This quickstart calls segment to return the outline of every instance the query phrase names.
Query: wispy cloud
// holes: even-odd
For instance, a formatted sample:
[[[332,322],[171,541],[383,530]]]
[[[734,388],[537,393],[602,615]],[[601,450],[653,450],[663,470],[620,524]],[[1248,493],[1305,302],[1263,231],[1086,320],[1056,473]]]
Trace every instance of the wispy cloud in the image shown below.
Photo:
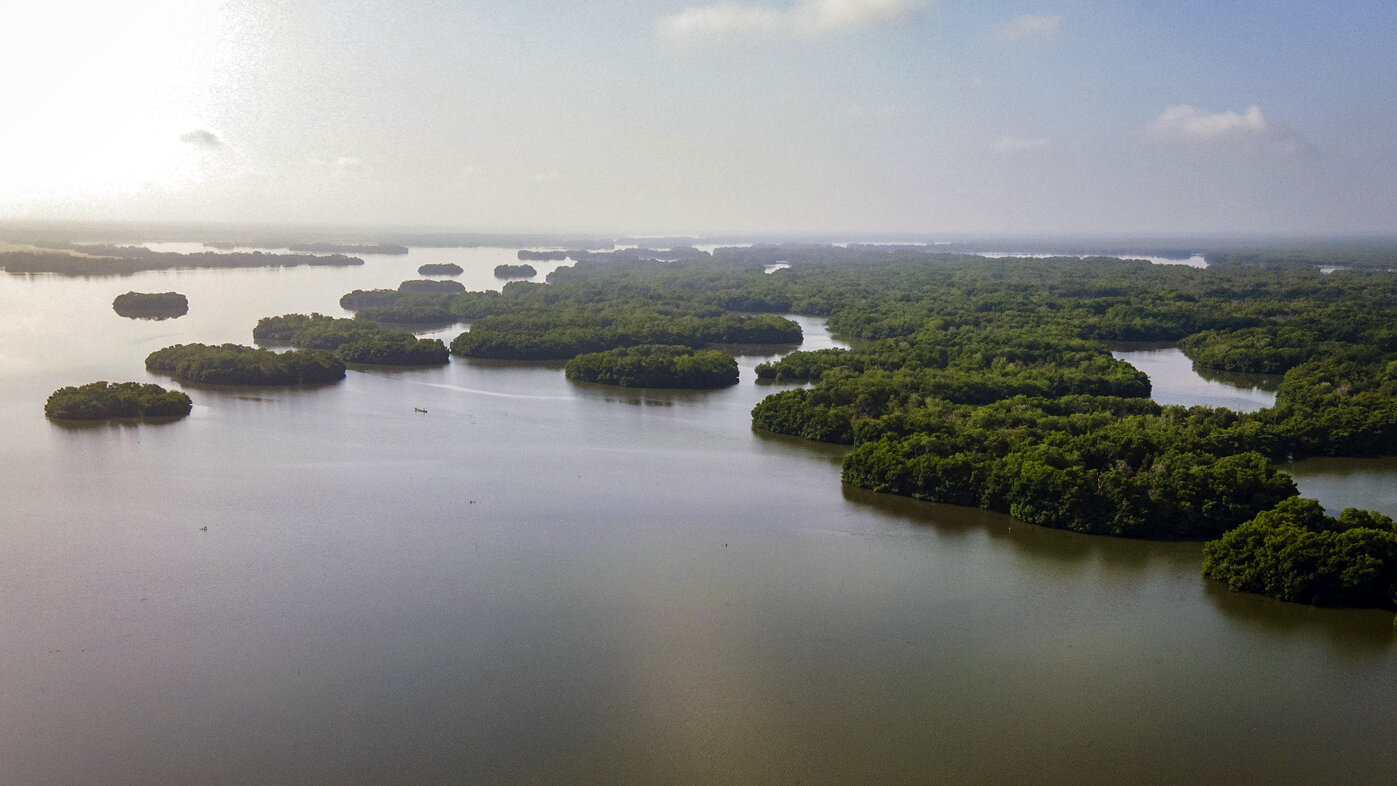
[[[342,176],[355,175],[365,172],[367,168],[365,164],[360,158],[352,156],[341,156],[334,161],[332,165],[332,170],[334,174]]]
[[[1058,15],[1030,15],[1019,16],[1000,25],[997,30],[997,35],[1000,40],[1011,42],[1037,38],[1050,38],[1056,35],[1061,24],[1062,16]]]
[[[795,5],[785,8],[727,3],[688,8],[661,21],[658,28],[663,37],[682,43],[710,43],[742,36],[760,36],[785,38],[808,37],[845,33],[906,18],[923,5],[925,0],[800,0]]]
[[[1039,137],[1023,137],[1005,136],[994,142],[992,146],[996,152],[1013,153],[1037,150],[1047,147],[1050,143],[1049,138]]]
[[[208,129],[198,128],[184,133],[179,136],[180,142],[199,148],[212,150],[224,148],[228,146],[218,135]]]
[[[1209,113],[1186,104],[1167,107],[1149,126],[1149,131],[1157,138],[1201,144],[1247,144],[1265,146],[1285,153],[1297,153],[1307,148],[1306,143],[1294,132],[1285,126],[1269,121],[1258,106],[1250,106],[1244,112],[1228,111]]]

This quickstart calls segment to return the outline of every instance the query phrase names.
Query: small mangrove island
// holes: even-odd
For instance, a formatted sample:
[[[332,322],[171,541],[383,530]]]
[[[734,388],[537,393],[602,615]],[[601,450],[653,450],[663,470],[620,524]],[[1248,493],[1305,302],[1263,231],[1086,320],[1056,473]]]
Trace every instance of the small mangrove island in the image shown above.
[[[63,387],[51,394],[45,404],[45,416],[57,420],[90,421],[112,419],[151,418],[171,418],[187,416],[192,411],[192,402],[188,395],[180,391],[170,391],[158,385],[132,382],[116,383],[100,381],[78,386]]]
[[[538,271],[530,264],[525,263],[523,264],[502,264],[498,265],[494,268],[493,273],[496,278],[506,279],[513,278],[531,278],[537,275]]]
[[[131,291],[117,296],[113,301],[112,308],[120,316],[133,319],[148,319],[159,320],[177,318],[188,313],[188,301],[185,295],[175,292],[153,293],[143,293]]]
[[[667,345],[638,345],[600,352],[581,354],[569,360],[565,368],[566,377],[572,380],[630,387],[712,389],[738,384],[740,371],[733,356],[717,350],[696,350],[690,347]]]
[[[168,347],[153,352],[146,358],[145,365],[149,371],[168,375],[181,382],[216,385],[242,385],[279,386],[328,383],[343,379],[347,373],[344,362],[332,353],[321,350],[298,350],[279,353],[268,350],[229,343],[215,346],[195,343]]]
[[[428,263],[420,266],[417,270],[419,275],[438,275],[453,276],[462,274],[464,272],[462,267],[454,263]]]

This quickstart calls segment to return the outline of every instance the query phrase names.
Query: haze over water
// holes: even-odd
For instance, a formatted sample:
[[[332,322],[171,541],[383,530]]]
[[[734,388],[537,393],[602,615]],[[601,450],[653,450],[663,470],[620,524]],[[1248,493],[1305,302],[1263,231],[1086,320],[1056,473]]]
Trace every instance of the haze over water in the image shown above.
[[[351,289],[396,285],[426,261],[458,261],[469,289],[498,284],[488,271],[513,253],[503,249],[416,249],[405,257],[370,257],[363,268],[156,272],[121,278],[0,277],[0,453],[6,511],[0,518],[0,780],[8,783],[769,782],[933,781],[954,782],[1382,781],[1397,725],[1397,671],[1389,612],[1320,610],[1231,593],[1198,577],[1198,544],[1124,541],[1041,529],[992,513],[877,495],[839,485],[841,449],[752,432],[748,410],[775,387],[755,384],[752,366],[788,347],[741,356],[742,383],[720,392],[640,391],[568,383],[557,365],[467,361],[421,370],[355,370],[340,384],[308,389],[189,388],[196,410],[179,423],[62,428],[43,419],[42,401],[56,387],[99,379],[157,381],[141,365],[150,350],[187,341],[247,343],[258,317],[294,312],[338,313],[337,297]],[[110,310],[111,297],[128,290],[186,292],[190,314],[164,322],[124,320]],[[817,320],[802,319],[808,348],[834,345]],[[1368,482],[1390,489],[1391,469]]]

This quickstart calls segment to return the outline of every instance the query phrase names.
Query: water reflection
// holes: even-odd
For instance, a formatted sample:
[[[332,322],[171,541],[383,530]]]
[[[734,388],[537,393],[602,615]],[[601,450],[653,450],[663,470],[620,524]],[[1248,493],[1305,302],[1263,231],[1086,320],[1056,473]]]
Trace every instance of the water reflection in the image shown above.
[[[1234,592],[1218,581],[1203,580],[1204,595],[1216,610],[1231,621],[1244,626],[1281,647],[1300,639],[1321,641],[1331,654],[1351,663],[1359,663],[1389,658],[1397,649],[1397,634],[1394,630],[1392,612],[1369,609],[1331,609],[1284,602],[1263,596]]]
[[[1110,344],[1113,357],[1127,362],[1146,373],[1152,384],[1151,398],[1160,404],[1171,405],[1224,407],[1241,412],[1250,412],[1274,406],[1276,389],[1280,376],[1253,374],[1244,375],[1210,370],[1205,373],[1195,367],[1192,361],[1172,343],[1148,342],[1116,342]]]
[[[129,418],[122,418],[90,421],[86,420],[71,420],[49,419],[50,424],[64,430],[77,432],[94,431],[132,431],[144,427],[152,427],[168,425],[182,421],[185,416],[170,416],[168,417]]]
[[[1199,545],[1194,543],[1164,543],[1089,535],[1025,523],[1004,514],[983,509],[920,501],[907,497],[877,493],[844,483],[843,494],[847,501],[875,509],[884,516],[922,526],[933,526],[939,534],[957,537],[980,535],[1010,546],[1017,552],[1033,560],[1041,560],[1076,571],[1090,565],[1111,564],[1127,582],[1136,580],[1148,572],[1144,569],[1163,560],[1172,568],[1188,566],[1197,570]]]

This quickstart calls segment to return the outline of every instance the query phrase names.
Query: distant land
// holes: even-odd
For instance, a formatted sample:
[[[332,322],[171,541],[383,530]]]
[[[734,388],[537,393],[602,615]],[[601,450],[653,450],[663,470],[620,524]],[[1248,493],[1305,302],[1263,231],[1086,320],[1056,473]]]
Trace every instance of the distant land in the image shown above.
[[[241,268],[311,266],[351,266],[364,264],[362,259],[343,255],[276,254],[259,251],[222,253],[214,252],[179,253],[154,251],[138,246],[56,244],[46,247],[34,246],[12,250],[0,250],[0,268],[11,274],[47,273],[72,276],[95,276],[130,275],[141,271],[204,268]]]
[[[54,247],[64,243],[109,244],[117,243],[182,242],[203,243],[218,249],[249,248],[272,250],[306,246],[357,248],[339,253],[386,253],[359,249],[366,247],[472,248],[485,247],[563,251],[604,251],[622,248],[672,249],[728,245],[755,245],[797,248],[865,244],[914,246],[947,253],[1024,253],[1058,255],[1095,255],[1183,259],[1193,256],[1264,254],[1272,264],[1301,256],[1316,264],[1339,266],[1376,256],[1397,261],[1397,235],[1333,235],[1130,233],[1064,234],[1045,233],[985,234],[956,231],[846,232],[836,230],[665,235],[639,235],[632,233],[532,231],[477,231],[452,228],[411,228],[399,226],[287,225],[217,223],[56,221],[0,221],[0,252],[22,245]]]

